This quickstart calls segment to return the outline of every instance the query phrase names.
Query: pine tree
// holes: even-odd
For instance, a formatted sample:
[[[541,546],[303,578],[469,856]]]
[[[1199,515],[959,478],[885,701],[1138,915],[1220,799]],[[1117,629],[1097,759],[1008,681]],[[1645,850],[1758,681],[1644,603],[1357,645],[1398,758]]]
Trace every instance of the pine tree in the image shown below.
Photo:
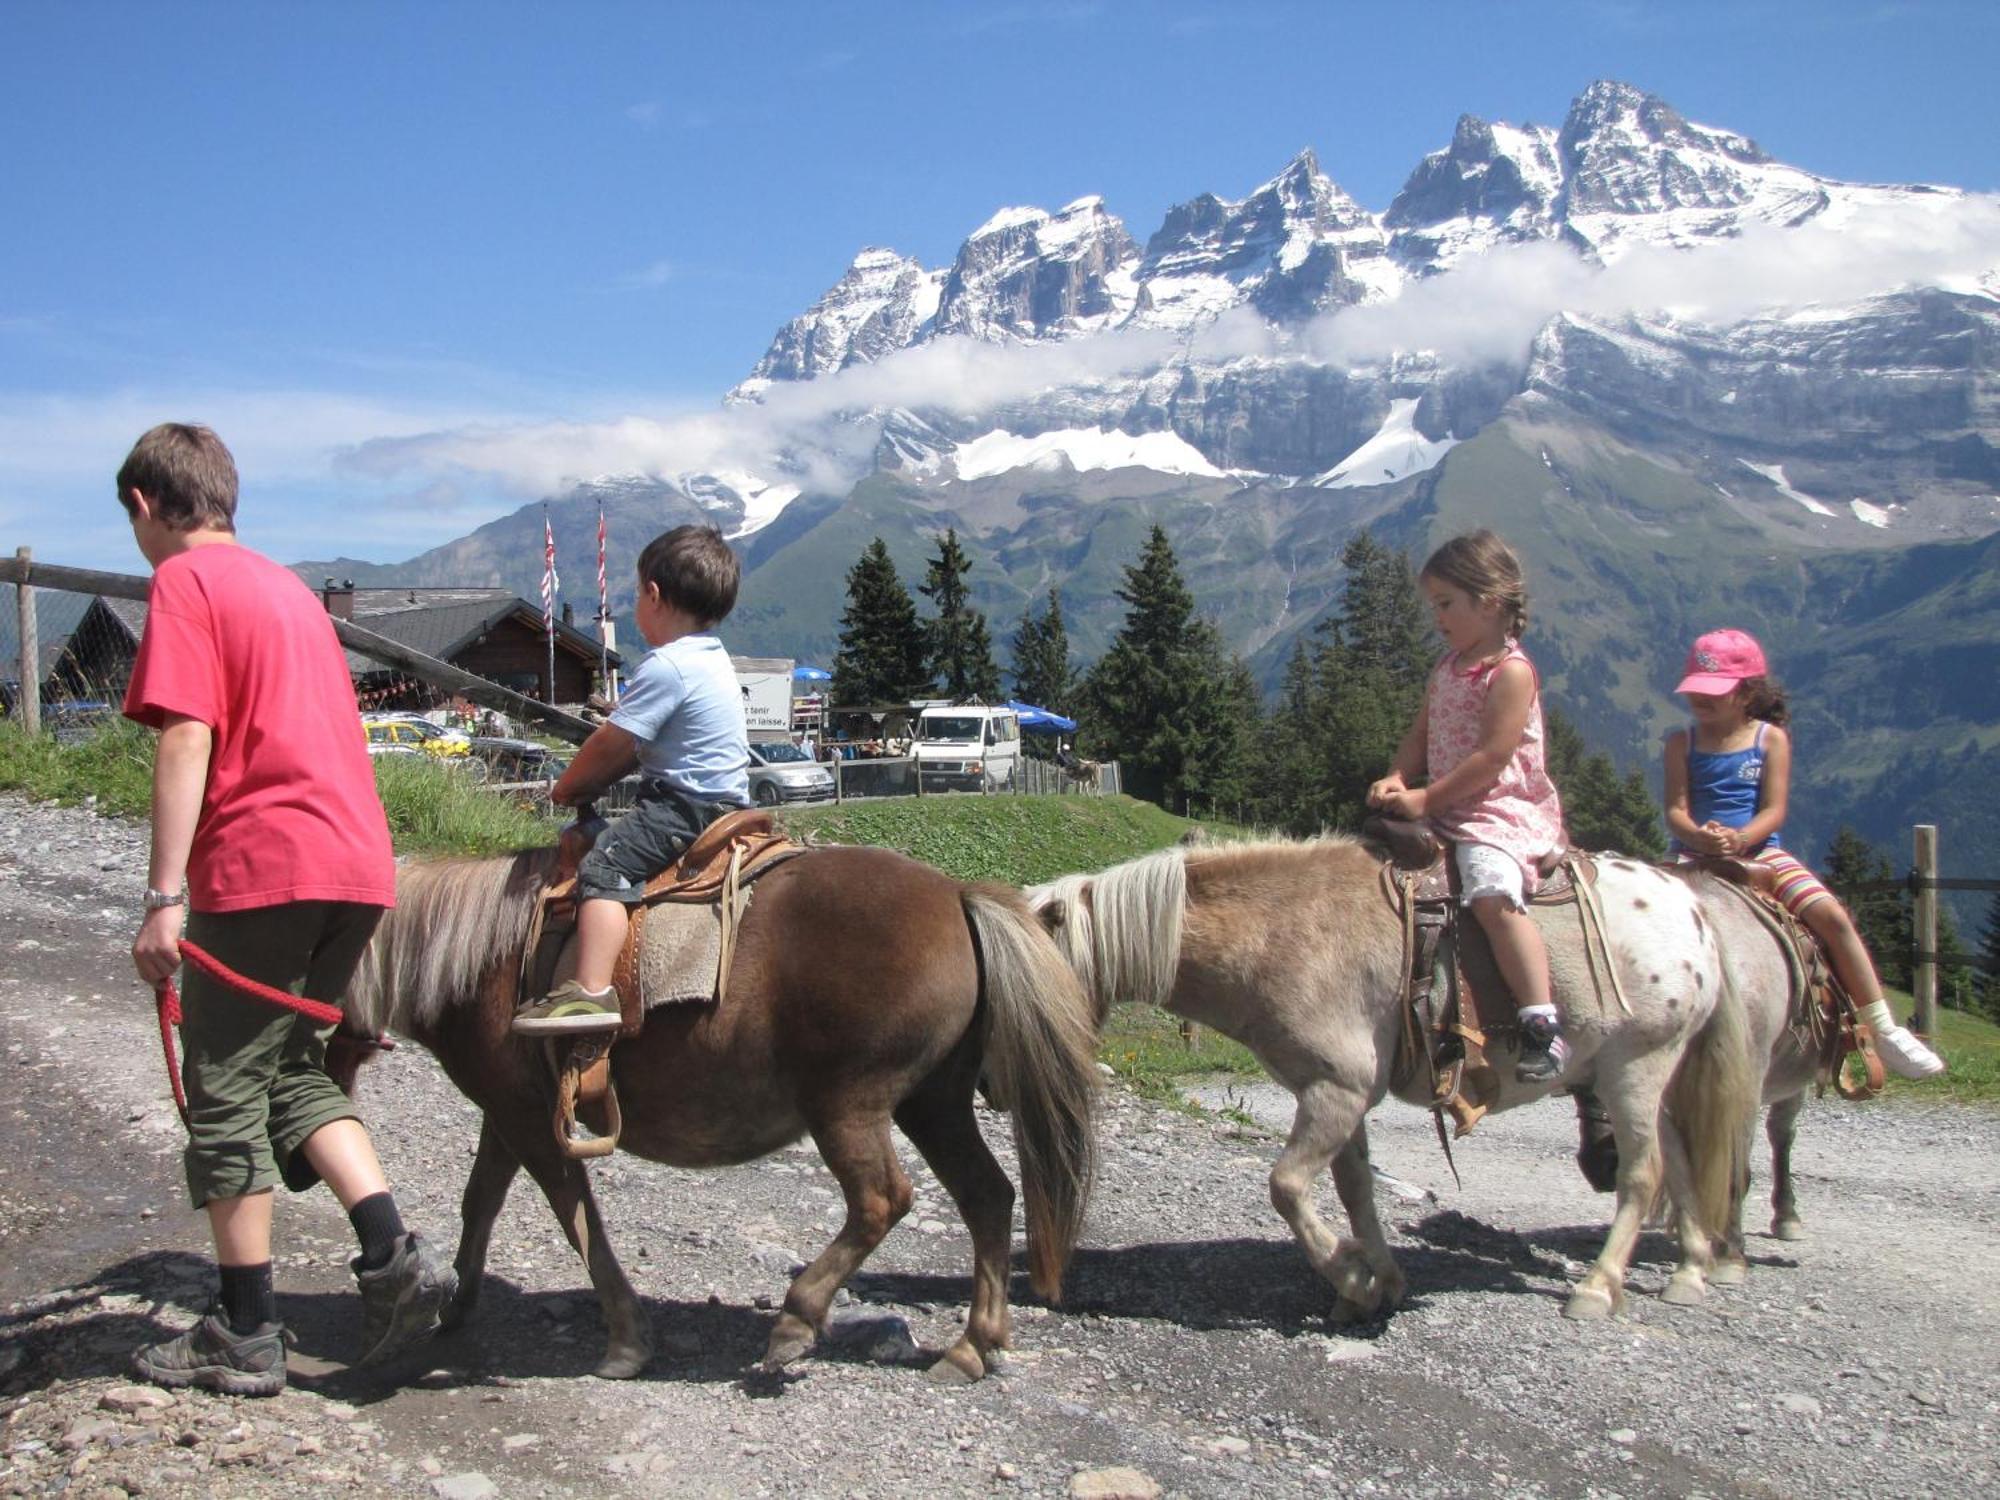
[[[1311,827],[1356,827],[1366,814],[1367,786],[1383,775],[1422,704],[1432,656],[1413,570],[1405,556],[1381,546],[1365,530],[1346,544],[1341,559],[1346,572],[1340,611],[1314,630],[1314,698],[1318,721],[1312,741],[1319,771],[1296,814]]]
[[[1982,1013],[1989,1019],[2000,1021],[2000,892],[1995,892],[1990,902],[1981,935],[1979,1000]]]
[[[1845,903],[1884,983],[1907,989],[1911,981],[1913,922],[1906,892],[1860,892],[1852,887],[1894,878],[1890,860],[1844,823],[1837,830],[1826,857],[1824,880]]]
[[[931,675],[951,701],[997,701],[1000,697],[999,671],[993,660],[989,630],[983,614],[969,607],[966,584],[971,563],[950,527],[939,542],[939,553],[929,561],[926,580],[919,590],[934,603],[938,616],[924,625]]]
[[[1050,588],[1045,608],[1038,614],[1032,607],[1024,613],[1013,643],[1012,671],[1017,699],[1067,716],[1075,694],[1076,674],[1072,666],[1059,589]]]
[[[1566,827],[1573,846],[1588,851],[1615,851],[1646,858],[1658,858],[1666,852],[1660,815],[1644,776],[1636,771],[1621,779],[1608,756],[1588,751],[1580,732],[1558,709],[1545,708],[1546,767],[1561,796]]]
[[[1128,607],[1125,622],[1110,648],[1087,675],[1081,692],[1082,736],[1094,754],[1118,759],[1127,791],[1177,811],[1217,808],[1242,789],[1242,749],[1246,727],[1245,675],[1228,656],[1213,625],[1195,616],[1194,602],[1163,529],[1153,526],[1138,563],[1126,567],[1124,586],[1116,594]]]
[[[1262,716],[1245,756],[1246,797],[1250,818],[1255,824],[1303,837],[1319,830],[1312,811],[1317,802],[1319,766],[1315,750],[1320,722],[1316,709],[1312,659],[1305,642],[1300,640],[1288,660],[1276,703],[1268,715]]]
[[[931,694],[932,680],[925,666],[925,639],[912,599],[901,580],[882,538],[876,537],[847,575],[848,605],[842,616],[842,630],[830,687],[835,705],[900,704]]]

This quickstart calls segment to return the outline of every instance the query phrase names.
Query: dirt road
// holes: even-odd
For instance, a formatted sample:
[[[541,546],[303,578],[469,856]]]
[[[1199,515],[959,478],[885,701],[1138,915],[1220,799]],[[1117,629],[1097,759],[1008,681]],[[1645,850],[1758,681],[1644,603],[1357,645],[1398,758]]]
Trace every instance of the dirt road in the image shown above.
[[[1328,1301],[1268,1205],[1269,1132],[1175,1113],[1111,1092],[1104,1120],[1103,1174],[1063,1309],[1034,1307],[1016,1275],[1017,1349],[1002,1374],[970,1388],[932,1386],[920,1366],[957,1331],[968,1293],[969,1243],[949,1202],[911,1154],[919,1204],[872,1260],[839,1311],[835,1340],[777,1392],[745,1380],[792,1265],[824,1244],[840,1214],[834,1185],[809,1149],[702,1176],[620,1159],[594,1174],[618,1250],[652,1313],[660,1355],[638,1381],[591,1380],[603,1334],[580,1269],[532,1189],[519,1189],[500,1219],[479,1321],[381,1376],[343,1368],[357,1320],[345,1219],[324,1192],[279,1205],[280,1307],[297,1336],[293,1390],[268,1403],[134,1391],[122,1370],[130,1347],[192,1318],[211,1286],[201,1223],[184,1208],[175,1120],[144,995],[126,959],[143,872],[141,829],[0,798],[0,1494],[297,1495],[1062,1495],[1114,1466],[1135,1470],[1167,1495],[1959,1495],[1999,1491],[2000,1120],[1965,1110],[1812,1105],[1800,1130],[1803,1245],[1753,1238],[1751,1282],[1690,1311],[1657,1302],[1671,1250],[1659,1235],[1642,1243],[1629,1316],[1598,1326],[1559,1318],[1564,1289],[1594,1252],[1607,1209],[1570,1166],[1570,1113],[1560,1102],[1485,1124],[1458,1152],[1465,1188],[1454,1188],[1421,1114],[1392,1105],[1375,1117],[1375,1154],[1412,1301],[1385,1324],[1335,1332]],[[365,1074],[361,1099],[410,1221],[450,1244],[477,1121],[428,1057],[404,1048]],[[1278,1129],[1290,1114],[1284,1095],[1259,1089],[1235,1100]]]

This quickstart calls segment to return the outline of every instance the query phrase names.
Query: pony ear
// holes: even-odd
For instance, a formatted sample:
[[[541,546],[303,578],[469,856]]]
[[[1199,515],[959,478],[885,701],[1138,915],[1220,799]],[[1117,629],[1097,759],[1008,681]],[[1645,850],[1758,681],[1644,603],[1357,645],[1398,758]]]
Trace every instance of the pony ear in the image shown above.
[[[1045,929],[1053,933],[1066,923],[1068,915],[1067,902],[1060,898],[1053,898],[1036,908],[1036,913]]]

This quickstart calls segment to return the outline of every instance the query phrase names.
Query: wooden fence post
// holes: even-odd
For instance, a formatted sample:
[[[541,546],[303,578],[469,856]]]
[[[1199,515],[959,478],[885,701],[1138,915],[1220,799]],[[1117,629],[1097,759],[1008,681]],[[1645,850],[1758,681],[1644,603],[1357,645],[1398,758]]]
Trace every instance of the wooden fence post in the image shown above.
[[[17,585],[19,660],[19,678],[17,719],[29,735],[38,734],[40,729],[39,668],[39,650],[34,590],[26,581],[32,566],[31,547],[17,547],[16,557],[21,569],[21,580]]]
[[[1938,978],[1937,955],[1937,826],[1920,824],[1914,827],[1914,868],[1916,877],[1913,907],[1914,927],[1913,990],[1916,1012],[1916,1030],[1927,1036],[1935,1036]]]

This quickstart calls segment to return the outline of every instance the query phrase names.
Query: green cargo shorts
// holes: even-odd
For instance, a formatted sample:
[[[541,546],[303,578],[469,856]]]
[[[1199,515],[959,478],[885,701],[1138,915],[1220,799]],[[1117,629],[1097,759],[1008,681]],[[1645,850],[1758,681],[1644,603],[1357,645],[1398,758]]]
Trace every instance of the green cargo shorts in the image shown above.
[[[324,1070],[326,1043],[334,1030],[293,1011],[244,994],[188,965],[183,972],[182,1073],[189,1113],[185,1168],[193,1206],[263,1191],[280,1182],[299,1193],[320,1180],[300,1148],[313,1133],[335,1120],[359,1118],[351,1103]],[[227,913],[190,913],[185,936],[238,974],[297,995],[338,1004],[383,912],[381,907],[344,902],[308,901]]]

